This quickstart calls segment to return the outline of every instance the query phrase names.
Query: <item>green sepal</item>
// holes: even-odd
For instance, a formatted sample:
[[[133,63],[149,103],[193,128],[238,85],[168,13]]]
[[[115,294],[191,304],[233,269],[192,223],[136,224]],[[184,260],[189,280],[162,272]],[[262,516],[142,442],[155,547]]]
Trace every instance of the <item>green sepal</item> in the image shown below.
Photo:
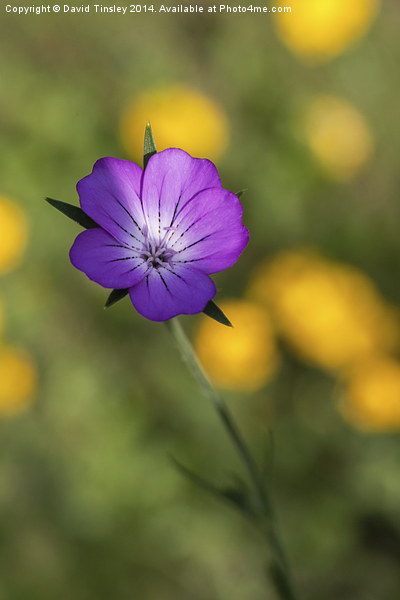
[[[104,306],[104,308],[108,308],[112,306],[114,304],[121,300],[129,293],[129,289],[115,289],[113,290],[112,290],[108,297]]]
[[[237,192],[236,192],[235,196],[236,195],[240,200],[242,196],[247,192],[247,188],[245,188]]]
[[[45,200],[52,206],[58,210],[63,214],[77,223],[86,229],[97,228],[100,226],[86,214],[80,207],[47,197]]]
[[[229,320],[220,308],[216,304],[213,300],[210,300],[203,311],[204,314],[222,324],[229,327],[233,327],[232,323]]]
[[[151,126],[149,121],[148,121],[145,129],[143,157],[143,169],[145,169],[147,165],[149,160],[157,151],[152,131]]]

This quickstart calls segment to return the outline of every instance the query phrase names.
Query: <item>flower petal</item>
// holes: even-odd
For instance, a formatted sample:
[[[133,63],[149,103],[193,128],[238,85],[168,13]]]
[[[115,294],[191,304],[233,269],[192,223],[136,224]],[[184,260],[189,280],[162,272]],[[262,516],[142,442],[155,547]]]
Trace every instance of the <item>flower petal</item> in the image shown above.
[[[209,301],[215,296],[216,292],[215,284],[207,275],[188,265],[178,265],[177,269],[171,270],[166,268],[154,269],[136,285],[130,289],[130,298],[137,311],[143,316],[154,321],[164,321],[181,314],[195,314],[201,312]]]
[[[221,188],[222,186],[217,170],[213,163],[209,160],[193,158],[183,150],[172,148],[163,151],[152,156],[146,168],[143,179],[142,197],[144,210],[150,234],[162,238],[165,234],[165,228],[171,227],[182,209],[202,190],[210,188]]]
[[[106,288],[114,288],[119,289],[128,288],[138,283],[144,276],[147,270],[147,266],[144,260],[135,254],[132,249],[120,244],[116,239],[99,227],[81,232],[76,239],[70,251],[70,259],[73,266],[82,271],[92,280]]]
[[[143,237],[141,233],[144,223],[144,217],[140,198],[140,194],[143,171],[138,165],[130,161],[107,157],[99,160],[95,163],[92,173],[79,181],[77,186],[81,207],[95,222],[121,242],[131,246],[143,243]]]
[[[199,193],[191,203],[187,205],[176,220],[176,228],[171,234],[168,246],[177,252],[173,259],[175,263],[189,263],[207,273],[214,273],[226,269],[234,264],[249,241],[249,233],[247,229],[242,223],[243,208],[237,196],[224,189],[210,189]]]

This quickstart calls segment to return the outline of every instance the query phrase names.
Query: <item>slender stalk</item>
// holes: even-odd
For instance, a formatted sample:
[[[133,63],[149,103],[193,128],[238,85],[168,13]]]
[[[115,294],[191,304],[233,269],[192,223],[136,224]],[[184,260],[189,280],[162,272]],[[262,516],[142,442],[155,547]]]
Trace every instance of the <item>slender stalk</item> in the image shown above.
[[[269,545],[273,558],[269,572],[276,591],[281,600],[297,600],[297,596],[294,591],[289,566],[284,549],[276,528],[274,516],[269,496],[259,469],[240,432],[225,402],[208,377],[201,365],[194,350],[177,318],[167,321],[167,326],[181,352],[182,357],[189,367],[201,387],[203,392],[211,401],[247,472],[254,492],[256,503],[255,511],[258,524]]]

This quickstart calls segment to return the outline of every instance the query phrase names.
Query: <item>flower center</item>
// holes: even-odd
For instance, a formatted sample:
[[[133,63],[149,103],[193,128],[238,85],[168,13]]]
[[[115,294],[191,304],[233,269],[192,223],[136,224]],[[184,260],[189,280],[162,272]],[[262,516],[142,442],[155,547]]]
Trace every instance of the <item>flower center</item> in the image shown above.
[[[163,242],[159,242],[157,243],[152,240],[148,239],[144,243],[140,257],[144,259],[149,267],[157,268],[166,265],[172,266],[171,262],[172,258],[176,253],[175,251],[164,246]]]

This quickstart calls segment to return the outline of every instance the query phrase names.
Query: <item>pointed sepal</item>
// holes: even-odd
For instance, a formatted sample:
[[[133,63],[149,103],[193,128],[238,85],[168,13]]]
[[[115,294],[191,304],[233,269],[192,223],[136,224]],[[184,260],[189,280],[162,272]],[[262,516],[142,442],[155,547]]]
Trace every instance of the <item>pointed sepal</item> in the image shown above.
[[[203,311],[204,314],[222,324],[229,327],[233,327],[232,323],[229,320],[223,312],[217,305],[213,300],[210,300]]]
[[[237,192],[236,193],[235,195],[240,199],[241,199],[243,195],[247,192],[247,188],[245,188]]]
[[[144,140],[143,161],[143,169],[145,169],[147,165],[149,160],[157,151],[152,131],[151,126],[149,120],[146,125],[145,132]]]
[[[59,211],[63,214],[83,227],[87,229],[96,228],[100,226],[86,214],[80,207],[47,197],[45,199],[48,203]]]
[[[130,289],[114,289],[109,295],[104,306],[104,308],[108,308],[124,298],[128,293]]]

